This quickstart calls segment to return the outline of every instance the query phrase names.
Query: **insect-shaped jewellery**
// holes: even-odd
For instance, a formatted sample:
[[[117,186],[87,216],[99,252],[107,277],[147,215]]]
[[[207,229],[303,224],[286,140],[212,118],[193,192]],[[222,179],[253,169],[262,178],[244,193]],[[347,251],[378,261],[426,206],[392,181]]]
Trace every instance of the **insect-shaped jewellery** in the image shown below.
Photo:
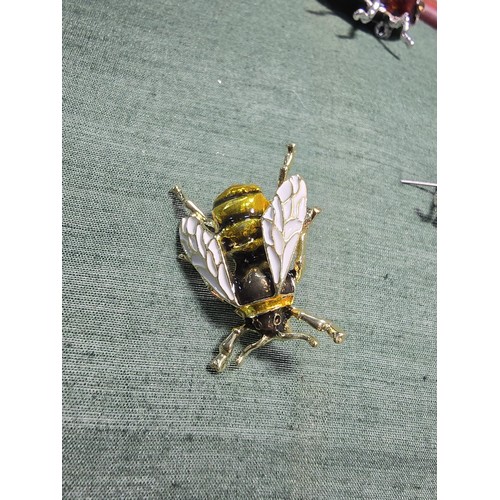
[[[417,21],[425,7],[423,0],[385,0],[382,2],[374,0],[364,0],[366,5],[366,10],[359,9],[354,12],[353,17],[356,21],[360,21],[364,24],[374,21],[375,23],[374,31],[376,36],[382,39],[388,39],[394,30],[400,30],[400,38],[410,47],[414,45],[414,42],[408,33],[409,27]]]
[[[314,347],[319,343],[315,337],[290,331],[289,318],[294,317],[331,336],[335,343],[342,343],[346,334],[329,321],[310,316],[293,306],[295,285],[300,281],[304,262],[304,242],[310,223],[320,211],[317,207],[308,209],[306,184],[299,174],[286,178],[295,152],[295,144],[290,144],[279,176],[278,189],[272,201],[267,200],[257,185],[233,185],[220,194],[214,201],[211,219],[203,214],[191,201],[186,199],[179,187],[174,187],[173,192],[190,212],[189,216],[182,218],[179,233],[184,253],[179,256],[192,264],[215,296],[233,306],[244,322],[241,326],[233,328],[231,334],[219,345],[219,353],[211,363],[211,367],[219,373],[226,368],[236,342],[246,331],[253,330],[260,334],[260,339],[244,348],[235,361],[236,365],[240,365],[250,353],[274,340],[301,339]]]

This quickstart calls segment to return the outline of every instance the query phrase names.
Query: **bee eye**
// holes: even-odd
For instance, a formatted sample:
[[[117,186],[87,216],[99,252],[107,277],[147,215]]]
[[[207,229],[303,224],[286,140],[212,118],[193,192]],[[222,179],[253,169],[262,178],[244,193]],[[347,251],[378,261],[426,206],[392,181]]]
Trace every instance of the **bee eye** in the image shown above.
[[[258,318],[254,318],[253,321],[254,326],[258,329],[261,329],[262,328],[262,324],[260,320]]]
[[[273,320],[275,326],[277,326],[281,324],[281,315],[279,314],[275,314],[274,318],[274,322]]]

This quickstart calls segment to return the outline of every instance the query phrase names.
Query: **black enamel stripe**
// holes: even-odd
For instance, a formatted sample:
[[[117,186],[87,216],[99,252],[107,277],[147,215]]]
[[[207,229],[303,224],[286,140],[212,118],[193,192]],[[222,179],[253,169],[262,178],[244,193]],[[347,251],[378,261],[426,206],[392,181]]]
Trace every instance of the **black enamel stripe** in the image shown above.
[[[261,193],[261,189],[257,189],[243,193],[232,194],[225,197],[217,201],[213,206],[214,209],[220,205],[224,203],[233,199],[242,198],[247,196],[250,195]]]
[[[250,219],[260,219],[262,216],[262,214],[239,213],[241,214],[234,214],[236,215],[225,216],[220,226],[220,231],[234,224]]]

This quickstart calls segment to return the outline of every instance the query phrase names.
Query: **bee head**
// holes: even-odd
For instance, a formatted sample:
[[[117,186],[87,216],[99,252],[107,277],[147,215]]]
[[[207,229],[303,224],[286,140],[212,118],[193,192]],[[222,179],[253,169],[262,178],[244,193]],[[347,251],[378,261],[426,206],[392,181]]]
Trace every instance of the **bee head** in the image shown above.
[[[262,332],[281,332],[285,331],[286,325],[291,314],[287,308],[281,308],[276,310],[268,312],[252,318],[252,327],[256,330]]]

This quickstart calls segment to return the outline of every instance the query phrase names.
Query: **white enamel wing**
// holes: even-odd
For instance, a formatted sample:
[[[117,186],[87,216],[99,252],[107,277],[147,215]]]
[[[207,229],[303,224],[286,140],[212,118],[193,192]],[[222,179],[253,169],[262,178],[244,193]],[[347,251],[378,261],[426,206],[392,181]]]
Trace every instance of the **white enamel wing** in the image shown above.
[[[281,184],[271,204],[262,216],[262,227],[264,243],[268,261],[276,288],[276,294],[279,292],[289,270],[301,233],[307,211],[307,191],[305,181],[298,175],[294,175]]]
[[[198,218],[193,215],[188,217],[184,217],[181,222],[179,231],[181,244],[188,259],[196,269],[209,287],[223,300],[235,306],[239,304],[236,298],[234,285],[230,277],[225,257],[215,234],[208,229]]]

